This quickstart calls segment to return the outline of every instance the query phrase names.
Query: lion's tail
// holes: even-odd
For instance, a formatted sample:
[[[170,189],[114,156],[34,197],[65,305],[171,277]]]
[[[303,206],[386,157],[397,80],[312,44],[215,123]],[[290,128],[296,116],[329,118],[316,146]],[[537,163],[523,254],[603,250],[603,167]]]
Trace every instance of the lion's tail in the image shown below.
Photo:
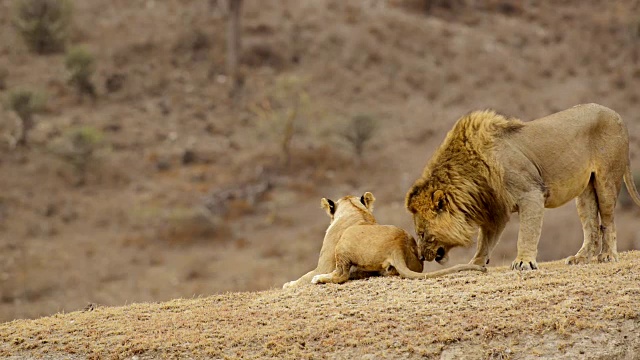
[[[636,205],[640,206],[640,195],[639,195],[634,182],[630,167],[631,166],[627,165],[624,176],[624,182],[626,186],[628,192],[631,197],[635,203]]]
[[[403,258],[395,260],[393,265],[401,276],[404,278],[413,279],[424,279],[440,277],[446,275],[458,272],[465,271],[476,271],[485,272],[487,271],[486,267],[477,265],[465,264],[456,265],[449,268],[437,271],[426,273],[419,273],[411,270],[407,267]]]

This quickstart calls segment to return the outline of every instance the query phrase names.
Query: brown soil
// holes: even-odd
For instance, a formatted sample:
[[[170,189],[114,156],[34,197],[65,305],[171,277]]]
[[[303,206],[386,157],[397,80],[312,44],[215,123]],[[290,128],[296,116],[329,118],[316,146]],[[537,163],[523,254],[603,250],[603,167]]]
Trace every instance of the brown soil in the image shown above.
[[[40,56],[30,53],[11,26],[11,2],[0,2],[0,75],[6,69],[0,92],[3,101],[13,89],[24,88],[47,91],[48,100],[45,112],[36,116],[37,126],[29,136],[29,148],[10,148],[8,139],[17,134],[16,115],[0,106],[0,322],[79,310],[89,303],[112,306],[237,291],[276,289],[314,267],[328,219],[319,207],[319,199],[372,191],[377,199],[377,220],[411,229],[411,221],[403,206],[403,196],[455,119],[471,110],[489,107],[527,121],[580,103],[596,102],[617,110],[625,120],[631,133],[632,168],[640,172],[639,68],[640,42],[637,1],[517,1],[357,1],[325,0],[245,1],[242,30],[244,90],[235,106],[228,95],[229,85],[224,73],[225,23],[224,1],[169,0],[160,1],[76,0],[71,42],[87,47],[96,57],[97,100],[79,99],[68,82],[62,54]],[[558,260],[578,251],[583,235],[573,204],[547,212],[538,261]],[[640,249],[639,209],[621,206],[617,214],[618,250]],[[344,137],[345,129],[358,114],[376,120],[377,131],[359,159]],[[514,257],[518,223],[515,215],[492,259],[491,267],[509,264]],[[69,134],[84,127],[103,137],[90,157],[78,158]],[[296,106],[298,110],[288,155],[283,150],[286,118]],[[467,262],[474,249],[452,251],[451,263]],[[405,284],[399,280],[375,279],[363,284]],[[279,291],[235,296],[283,296]]]
[[[361,358],[526,359],[552,358],[611,359],[635,359],[640,352],[640,251],[621,253],[621,262],[568,267],[561,262],[542,263],[540,271],[523,273],[511,271],[505,267],[491,268],[487,274],[463,273],[432,280],[406,280],[394,277],[352,281],[342,285],[309,285],[297,289],[234,293],[160,303],[144,303],[121,307],[101,307],[32,320],[19,320],[0,325],[0,356],[11,358],[138,358],[279,358],[304,359],[333,358]]]

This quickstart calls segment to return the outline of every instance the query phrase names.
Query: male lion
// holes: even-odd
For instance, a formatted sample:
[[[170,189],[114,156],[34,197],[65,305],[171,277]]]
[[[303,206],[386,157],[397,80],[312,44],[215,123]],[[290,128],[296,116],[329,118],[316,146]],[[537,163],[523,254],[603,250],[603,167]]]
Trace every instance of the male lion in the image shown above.
[[[454,247],[471,245],[473,232],[479,227],[477,250],[470,264],[488,264],[490,254],[497,243],[512,212],[518,212],[521,222],[517,245],[518,254],[511,267],[518,270],[537,269],[536,259],[544,209],[559,207],[575,197],[584,233],[584,242],[577,254],[566,259],[567,264],[587,263],[598,253],[600,236],[603,240],[601,251],[597,258],[600,262],[618,261],[614,211],[623,178],[635,203],[640,207],[640,198],[633,182],[629,165],[628,131],[617,113],[601,105],[587,103],[529,122],[506,118],[490,110],[473,112],[459,119],[424,169],[422,177],[415,182],[406,195],[406,208],[412,213],[420,250],[427,260],[443,263],[448,259],[447,252]]]
[[[370,192],[366,192],[362,197],[346,196],[335,202],[329,199],[323,198],[320,203],[332,220],[326,233],[317,268],[297,280],[285,284],[283,288],[311,281],[313,283],[343,283],[352,278],[362,277],[360,272],[369,273],[380,273],[384,275],[400,275],[407,278],[431,278],[465,270],[487,271],[484,266],[470,265],[462,265],[436,272],[426,274],[420,273],[423,269],[415,240],[405,231],[397,227],[388,225],[378,225],[372,213],[375,198]]]

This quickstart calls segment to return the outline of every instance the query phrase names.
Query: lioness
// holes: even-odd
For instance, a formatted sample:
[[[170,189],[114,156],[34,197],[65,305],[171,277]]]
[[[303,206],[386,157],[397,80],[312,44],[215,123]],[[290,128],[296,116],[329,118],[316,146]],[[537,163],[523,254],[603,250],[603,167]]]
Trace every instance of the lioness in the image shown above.
[[[544,209],[558,207],[575,198],[584,233],[584,242],[577,254],[566,259],[567,264],[588,263],[598,252],[600,235],[603,239],[601,251],[597,257],[600,262],[618,261],[614,211],[623,178],[635,203],[640,207],[640,199],[632,179],[629,164],[628,132],[619,115],[611,109],[595,104],[577,106],[530,122],[506,118],[490,110],[473,112],[459,119],[430,160],[422,175],[409,190],[406,196],[406,208],[412,213],[420,250],[427,260],[443,263],[448,259],[448,251],[454,247],[471,245],[473,232],[479,227],[477,250],[470,264],[488,264],[490,254],[499,240],[512,212],[518,212],[521,222],[517,245],[518,254],[511,267],[518,270],[537,269],[536,259]]]
[[[423,264],[420,258],[415,240],[405,231],[397,227],[388,225],[378,225],[372,213],[375,198],[370,192],[366,192],[362,197],[346,196],[335,202],[329,199],[323,198],[320,203],[332,220],[326,233],[317,268],[296,281],[285,284],[284,288],[309,281],[310,274],[315,273],[311,279],[311,283],[342,283],[347,281],[353,273],[352,268],[356,271],[381,273],[383,275],[400,275],[407,278],[431,278],[466,270],[487,271],[483,266],[471,265],[460,265],[436,272],[424,274],[420,273],[423,269]],[[326,269],[320,272],[319,268]],[[330,264],[331,268],[327,269]]]
[[[315,275],[327,273],[333,271],[336,265],[335,258],[335,249],[338,241],[347,228],[357,225],[376,224],[376,220],[372,214],[375,198],[370,192],[366,192],[359,198],[352,196],[347,196],[342,198],[336,202],[325,198],[321,199],[321,206],[331,218],[331,223],[326,231],[319,257],[317,267],[301,277],[297,280],[288,282],[282,286],[286,288],[303,284],[309,284]],[[339,213],[335,210],[339,208]]]

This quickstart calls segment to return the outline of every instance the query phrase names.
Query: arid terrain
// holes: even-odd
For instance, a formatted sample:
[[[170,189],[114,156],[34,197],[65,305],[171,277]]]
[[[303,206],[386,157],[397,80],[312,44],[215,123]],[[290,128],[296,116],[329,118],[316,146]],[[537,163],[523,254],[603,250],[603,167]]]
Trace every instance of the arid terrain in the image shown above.
[[[71,359],[240,358],[317,359],[321,358],[410,359],[638,359],[640,349],[640,251],[623,252],[619,263],[568,266],[560,262],[542,263],[539,271],[522,273],[509,270],[505,267],[491,268],[486,274],[462,273],[431,280],[408,280],[392,277],[352,281],[341,285],[311,285],[295,289],[229,293],[202,298],[175,300],[162,303],[140,303],[122,307],[100,307],[90,310],[59,314],[34,320],[18,320],[0,325],[0,357],[11,359],[35,358],[54,359]]]
[[[86,48],[95,58],[95,98],[79,97],[70,83],[63,53],[40,55],[29,50],[12,24],[13,1],[0,2],[0,312],[0,322],[66,313],[39,321],[2,324],[2,356],[28,350],[35,354],[104,354],[101,345],[123,356],[135,355],[140,341],[145,354],[184,353],[238,356],[318,356],[326,346],[345,358],[357,353],[417,356],[421,353],[455,357],[458,344],[471,344],[483,355],[506,359],[509,350],[530,356],[553,353],[572,354],[583,346],[589,354],[630,354],[622,345],[638,326],[638,254],[628,252],[621,263],[570,268],[552,264],[537,273],[517,274],[499,268],[515,259],[518,220],[515,214],[494,254],[486,277],[468,274],[423,283],[388,278],[294,292],[276,290],[314,267],[328,220],[319,205],[320,198],[374,192],[378,221],[414,230],[403,204],[405,193],[455,120],[471,110],[489,108],[528,121],[581,103],[596,102],[620,112],[631,134],[631,165],[637,179],[640,170],[640,4],[636,1],[565,0],[555,1],[280,0],[270,1],[245,0],[242,12],[241,92],[232,99],[225,67],[226,8],[223,0],[74,1],[69,44]],[[560,260],[581,248],[582,230],[573,202],[546,213],[538,261]],[[198,349],[193,342],[153,345],[165,335],[145,329],[150,323],[171,332],[201,326],[213,335],[230,328],[245,310],[253,333],[247,340],[231,333]],[[12,146],[19,131],[18,117],[5,101],[18,88],[46,93],[46,101],[24,146]],[[640,212],[623,194],[616,215],[619,251],[640,249]],[[368,119],[375,132],[358,153],[349,134],[358,119]],[[57,336],[74,320],[79,334],[72,344]],[[491,325],[482,325],[480,305],[502,316]],[[468,262],[474,249],[452,251],[450,263]],[[90,152],[78,150],[77,133],[92,139]],[[320,328],[307,328],[325,316],[335,322]],[[129,330],[108,326],[140,326],[140,339]],[[95,312],[75,313],[90,303],[99,305]],[[457,322],[451,333],[432,330]],[[274,317],[292,319],[271,329]],[[131,324],[101,320],[138,318]],[[367,350],[347,344],[360,338]],[[296,307],[289,318],[280,306]],[[419,344],[406,340],[419,334],[423,340]],[[484,283],[506,290],[481,289]],[[498,340],[508,335],[517,345]],[[44,347],[39,340],[58,338]],[[506,313],[521,313],[511,322]],[[154,302],[193,297],[164,304]],[[128,308],[110,307],[148,302]],[[547,340],[559,347],[541,347]],[[206,323],[196,319],[213,314]],[[578,284],[568,277],[580,275]],[[285,326],[297,329],[291,336]]]

